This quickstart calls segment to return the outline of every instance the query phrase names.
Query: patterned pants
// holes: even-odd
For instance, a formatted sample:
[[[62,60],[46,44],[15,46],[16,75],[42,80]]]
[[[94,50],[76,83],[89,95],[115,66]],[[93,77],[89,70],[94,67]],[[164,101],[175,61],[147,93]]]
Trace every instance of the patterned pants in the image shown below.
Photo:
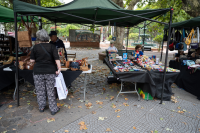
[[[47,91],[49,106],[49,110],[50,108],[51,112],[57,112],[58,110],[54,89],[55,81],[56,74],[41,74],[37,75],[32,76],[34,77],[34,81],[37,95],[37,100],[39,107],[39,109],[44,109],[46,105],[46,93]]]

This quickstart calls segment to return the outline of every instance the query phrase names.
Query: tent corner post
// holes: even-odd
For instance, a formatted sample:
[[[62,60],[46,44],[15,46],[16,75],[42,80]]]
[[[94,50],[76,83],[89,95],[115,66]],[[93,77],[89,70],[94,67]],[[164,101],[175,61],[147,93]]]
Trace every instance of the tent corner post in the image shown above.
[[[15,78],[17,79],[15,79],[17,91],[17,106],[21,106],[19,104],[19,87],[18,80],[19,76],[18,65],[19,65],[18,58],[18,41],[17,30],[18,32],[17,27],[17,14],[18,13],[14,12],[14,16],[15,28],[15,46],[16,60],[16,74]]]
[[[163,100],[164,87],[165,83],[166,70],[167,64],[168,54],[168,50],[170,39],[171,35],[170,37],[171,31],[172,17],[173,12],[173,8],[171,6],[170,11],[170,16],[169,29],[169,33],[168,38],[166,51],[165,62],[164,72],[163,79],[162,88],[161,99],[160,104],[162,104]]]
[[[162,61],[163,49],[164,40],[165,30],[164,31],[163,40],[162,41],[162,45],[161,43],[162,47],[161,54],[160,61]]]

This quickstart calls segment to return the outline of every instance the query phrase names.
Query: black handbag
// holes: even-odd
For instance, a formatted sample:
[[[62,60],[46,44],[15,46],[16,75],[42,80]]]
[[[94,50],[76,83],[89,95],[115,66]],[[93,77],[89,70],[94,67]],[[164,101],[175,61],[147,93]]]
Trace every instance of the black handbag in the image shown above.
[[[165,29],[164,34],[163,41],[168,41],[167,29],[166,31]]]

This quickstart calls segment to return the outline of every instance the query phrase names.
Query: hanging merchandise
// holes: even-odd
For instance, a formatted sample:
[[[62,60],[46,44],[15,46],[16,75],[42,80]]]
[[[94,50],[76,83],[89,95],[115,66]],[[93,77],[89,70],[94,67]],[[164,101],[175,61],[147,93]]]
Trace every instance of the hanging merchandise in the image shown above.
[[[165,30],[164,33],[163,41],[167,41],[168,38],[167,34],[167,30]]]
[[[172,38],[174,39],[170,40],[169,45],[169,50],[172,51],[174,50],[174,44],[175,36],[175,32],[174,27],[171,34],[171,37],[170,38],[174,37]]]
[[[178,30],[177,30],[175,34],[175,39],[178,43],[179,42],[182,35],[181,34]]]
[[[187,45],[190,45],[192,36],[194,33],[194,29],[192,29],[185,42]]]
[[[19,47],[32,47],[31,32],[31,31],[28,24],[25,24],[24,20],[23,20],[21,16],[21,22],[18,29],[18,39]],[[26,27],[28,31],[19,31],[21,24],[21,23]],[[28,16],[27,19],[28,21]]]
[[[191,40],[192,43],[190,45],[192,50],[193,49],[198,49],[199,45],[198,47],[198,36],[195,31],[193,34],[193,36]]]

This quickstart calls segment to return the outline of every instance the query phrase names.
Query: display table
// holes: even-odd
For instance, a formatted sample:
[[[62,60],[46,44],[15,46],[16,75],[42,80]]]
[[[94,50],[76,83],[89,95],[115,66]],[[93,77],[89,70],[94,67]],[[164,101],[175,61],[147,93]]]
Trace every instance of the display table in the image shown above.
[[[173,60],[170,60],[169,67],[173,67],[171,68],[178,66],[180,70],[180,73],[177,78],[175,82],[178,87],[182,88],[188,92],[198,97],[200,97],[200,89],[199,85],[200,77],[200,70],[196,70],[196,72],[190,74],[191,70],[185,65],[180,65],[182,64],[181,62],[177,62]]]
[[[124,72],[116,72],[113,68],[113,67],[108,60],[108,58],[105,58],[104,61],[106,64],[110,69],[115,77],[121,82],[126,82],[137,83],[138,87],[139,87],[144,91],[149,93],[154,97],[161,98],[162,86],[162,81],[164,73],[163,72],[155,71],[142,71]],[[179,72],[166,72],[165,84],[164,87],[163,100],[169,100],[171,99],[172,91],[171,86],[174,82],[179,74]]]
[[[69,70],[65,71],[61,71],[63,75],[65,82],[66,86],[72,85],[70,84],[82,73],[86,74],[85,75],[84,90],[84,102],[85,100],[86,85],[87,83],[86,77],[87,79],[87,73],[92,73],[92,65],[90,65],[90,70],[86,71],[73,71]],[[21,77],[25,79],[27,81],[33,85],[34,85],[33,74],[33,70],[19,70],[19,77]],[[15,66],[11,66],[9,67],[3,68],[3,71],[6,72],[13,72],[11,73],[15,74],[16,68]],[[16,87],[15,90],[13,98],[15,97]],[[13,79],[15,76],[16,75],[13,75]]]

